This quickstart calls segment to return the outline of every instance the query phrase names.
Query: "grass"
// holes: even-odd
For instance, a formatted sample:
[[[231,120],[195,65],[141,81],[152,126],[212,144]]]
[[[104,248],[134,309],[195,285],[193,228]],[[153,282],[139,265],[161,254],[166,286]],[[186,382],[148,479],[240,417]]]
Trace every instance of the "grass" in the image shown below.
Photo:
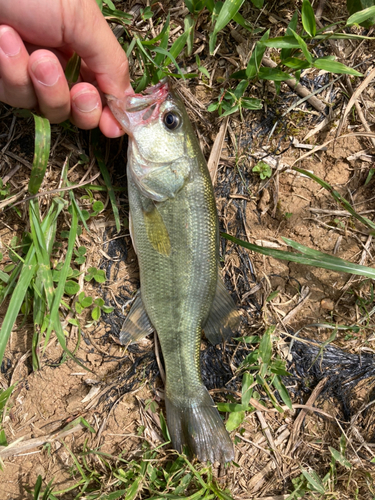
[[[93,152],[106,186],[87,185],[85,195],[80,196],[73,182],[68,180],[69,161],[65,165],[61,174],[60,191],[44,205],[37,196],[43,182],[50,153],[51,131],[47,120],[33,115],[35,122],[35,151],[28,189],[28,228],[21,241],[7,249],[12,264],[0,272],[0,299],[9,302],[0,333],[0,365],[13,330],[33,314],[32,366],[35,371],[43,366],[43,355],[55,335],[64,355],[62,361],[71,358],[84,367],[76,356],[79,346],[80,334],[75,345],[70,345],[68,327],[77,327],[80,333],[85,328],[80,317],[84,310],[90,310],[90,324],[97,322],[102,315],[112,311],[101,298],[88,296],[82,289],[81,274],[84,282],[106,283],[104,270],[86,266],[86,246],[77,244],[83,229],[89,232],[87,221],[98,216],[104,209],[103,202],[93,197],[92,190],[103,190],[109,199],[117,232],[122,229],[116,187],[111,185],[111,177],[104,160],[98,130],[90,135]],[[230,74],[216,100],[207,108],[221,116],[233,115],[243,120],[249,111],[262,109],[264,102],[252,93],[257,83],[271,81],[279,93],[281,83],[293,77],[299,82],[303,70],[320,70],[360,77],[361,73],[329,56],[316,56],[327,40],[366,40],[365,36],[349,34],[347,28],[370,18],[374,11],[355,13],[346,20],[335,23],[335,27],[318,28],[311,4],[303,0],[301,12],[295,11],[283,36],[271,37],[271,30],[251,23],[242,16],[245,5],[243,0],[219,2],[185,0],[188,13],[184,20],[183,33],[171,36],[176,27],[169,14],[154,19],[152,8],[147,7],[140,13],[145,24],[151,19],[158,34],[133,30],[131,16],[119,10],[110,2],[102,6],[104,15],[124,27],[125,35],[120,41],[135,66],[134,86],[137,93],[167,75],[181,79],[200,78],[202,85],[208,87],[211,76],[201,56],[194,55],[196,70],[187,72],[184,67],[184,56],[194,54],[197,33],[203,16],[210,22],[209,36],[205,43],[208,58],[214,55],[232,27],[240,27],[258,39],[245,68]],[[183,456],[171,457],[161,448],[150,449],[145,441],[141,456],[130,461],[120,455],[116,457],[85,447],[80,455],[68,450],[73,464],[72,476],[74,484],[68,491],[74,491],[75,498],[100,499],[127,498],[218,498],[226,500],[232,497],[213,477],[211,466],[194,465]],[[264,325],[261,334],[243,339],[244,344],[253,348],[236,374],[242,378],[241,392],[218,404],[219,410],[228,414],[227,429],[242,432],[243,424],[265,401],[283,415],[282,403],[292,409],[292,400],[282,378],[288,375],[285,361],[276,353],[279,337],[275,335],[273,326]],[[224,238],[248,250],[281,260],[374,279],[375,268],[353,263],[300,244],[288,238],[282,239],[294,251],[283,251],[258,246],[224,233]],[[289,498],[301,498],[308,493],[318,499],[335,495],[339,483],[337,470],[353,470],[350,459],[346,458],[347,446],[344,435],[339,440],[339,450],[331,446],[329,468],[326,473],[302,466],[292,482]],[[370,219],[359,214],[343,195],[318,176],[300,167],[293,167],[295,171],[307,176],[331,196],[332,203],[347,211],[353,224],[358,224],[372,234],[375,226]],[[44,486],[39,476],[32,491],[34,498],[53,499],[67,494],[68,490],[56,490],[52,479]],[[67,66],[66,75],[72,85],[78,77],[80,61],[75,55]],[[277,65],[274,69],[262,66],[262,57],[270,48]],[[0,182],[0,198],[12,207],[10,187]],[[11,394],[11,387],[0,392],[0,412]],[[7,442],[1,429],[0,446]],[[89,157],[82,157],[82,165],[88,166]],[[253,1],[254,7],[261,8],[264,2]],[[63,220],[69,222],[59,234]],[[263,180],[270,177],[269,167]]]
[[[114,456],[84,447],[82,452],[78,457],[67,448],[73,462],[71,473],[74,482],[70,487],[57,491],[51,480],[43,490],[41,476],[39,476],[34,487],[30,492],[36,499],[53,500],[72,491],[77,499],[83,497],[88,500],[100,499],[105,500],[113,500],[121,498],[127,500],[132,500],[139,496],[157,500],[162,498],[175,499],[185,497],[192,500],[217,498],[221,500],[228,500],[232,498],[212,475],[211,467],[202,465],[193,465],[183,454],[168,460],[163,450],[163,445],[151,450],[146,440],[142,445],[143,450],[141,458],[134,460],[127,460],[121,456]]]

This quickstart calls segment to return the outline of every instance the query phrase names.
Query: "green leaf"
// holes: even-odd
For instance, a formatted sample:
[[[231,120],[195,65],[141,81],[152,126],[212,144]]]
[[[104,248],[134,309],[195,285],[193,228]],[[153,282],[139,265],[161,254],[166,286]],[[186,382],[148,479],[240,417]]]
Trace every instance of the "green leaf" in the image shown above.
[[[298,12],[296,9],[291,20],[288,25],[285,35],[288,36],[293,36],[292,34],[292,30],[296,31],[298,23]],[[292,50],[287,48],[283,48],[281,51],[281,60],[283,61],[287,58],[291,56]]]
[[[77,314],[81,314],[83,311],[83,307],[80,302],[76,301],[78,302],[75,302],[75,309],[77,313]]]
[[[235,105],[231,108],[226,111],[222,114],[223,118],[225,116],[227,116],[236,112],[239,110],[239,105],[237,105],[239,104]]]
[[[268,41],[263,42],[267,47],[271,47],[281,49],[291,49],[300,48],[300,44],[299,43],[294,36],[286,36],[282,37],[278,37],[270,39],[266,40]],[[294,33],[293,29],[291,32]]]
[[[74,281],[70,280],[67,280],[65,284],[64,290],[67,295],[74,295],[79,292],[80,287],[78,283]]]
[[[102,307],[104,304],[104,300],[101,298],[97,298],[96,300],[95,298],[94,304],[100,307]]]
[[[45,118],[33,114],[35,125],[35,148],[33,162],[28,189],[29,195],[35,195],[38,191],[43,181],[48,162],[50,150],[50,142],[51,138],[50,125],[49,121]]]
[[[189,15],[185,17],[184,22],[184,29],[185,33],[188,33],[187,44],[187,56],[191,56],[193,50],[194,38],[194,33],[195,21],[192,17],[192,16]],[[199,59],[199,55],[195,56]]]
[[[87,250],[85,246],[81,246],[73,252],[78,256],[84,256],[87,252]]]
[[[313,60],[312,55],[309,51],[306,43],[295,31],[291,29],[291,31],[293,35],[297,41],[307,61],[311,64]]]
[[[238,411],[240,412],[236,412],[230,413],[226,424],[226,428],[228,432],[231,432],[236,429],[241,425],[245,418],[245,411]]]
[[[347,74],[361,77],[364,75],[359,72],[337,61],[333,61],[330,59],[322,58],[314,60],[312,65],[318,69],[324,70],[336,74]]]
[[[261,100],[254,98],[243,97],[241,100],[241,106],[246,109],[255,110],[257,110],[262,109],[263,105]]]
[[[272,356],[272,349],[271,334],[272,328],[268,328],[264,333],[261,340],[259,347],[259,354],[264,364],[269,364],[270,361]]]
[[[316,24],[315,19],[314,12],[310,3],[309,0],[303,0],[302,7],[302,23],[305,30],[312,38],[316,35]]]
[[[68,318],[68,323],[73,325],[74,326],[78,327],[80,326],[78,320],[75,318],[70,318],[69,320]]]
[[[133,19],[133,15],[129,14],[117,9],[113,10],[108,7],[104,6],[102,9],[103,16],[107,18],[115,19],[119,22],[124,25],[128,25],[132,24]]]
[[[302,255],[290,252],[267,248],[252,244],[236,238],[225,233],[221,233],[221,236],[239,245],[252,251],[279,259],[294,262],[301,264],[328,269],[335,271],[365,276],[375,280],[375,268],[354,264],[348,261],[317,251],[286,238],[282,239],[290,246],[296,248],[299,252],[303,252]]]
[[[86,308],[91,306],[93,302],[93,298],[90,296],[88,296],[78,300],[83,308]]]
[[[293,409],[291,400],[288,392],[285,386],[278,375],[275,375],[273,379],[272,378],[272,383],[279,393],[279,394],[283,401],[288,407],[288,408],[292,410]]]
[[[99,320],[99,319],[101,315],[101,310],[99,306],[95,306],[97,307],[94,307],[91,313],[92,319],[95,321]]]
[[[325,489],[321,479],[320,478],[316,473],[314,470],[310,470],[310,472],[301,467],[301,469],[302,473],[308,482],[311,486],[313,490],[323,495],[325,494]]]
[[[15,387],[15,384],[13,384],[13,385],[4,390],[0,391],[0,411],[3,411],[7,402],[11,395]]]
[[[258,73],[264,53],[267,47],[263,42],[267,41],[269,37],[270,30],[267,30],[265,34],[262,37],[259,42],[257,42],[249,60],[246,70],[246,78],[249,80],[255,77]]]
[[[159,415],[160,423],[160,427],[164,438],[166,442],[170,442],[171,440],[169,432],[166,421],[162,412]]]
[[[91,141],[93,148],[94,154],[98,163],[100,170],[106,185],[108,189],[108,194],[110,199],[115,220],[116,228],[117,232],[120,232],[121,226],[115,193],[114,192],[109,173],[103,158],[99,143],[99,139],[100,133],[98,128],[91,132]]]
[[[9,275],[4,272],[0,270],[0,280],[1,280],[6,283],[8,283],[10,278]]]
[[[103,305],[101,308],[104,313],[109,314],[109,313],[113,312],[114,308],[115,307],[107,306]]]
[[[240,70],[230,75],[230,78],[234,79],[238,79],[241,80],[247,78],[246,70]]]
[[[105,0],[105,4],[112,10],[115,11],[116,9],[116,8],[112,1],[110,0]]]
[[[338,451],[330,446],[329,445],[329,449],[333,458],[347,469],[351,469],[352,468],[352,464]]]
[[[81,59],[78,55],[75,51],[69,60],[65,69],[65,76],[67,80],[70,87],[77,82],[80,74],[81,63]]]
[[[244,411],[246,410],[246,408],[243,404],[233,403],[217,403],[217,405],[216,405],[219,411],[224,412],[228,412],[230,413]]]
[[[245,0],[226,0],[222,6],[219,14],[216,21],[213,32],[210,37],[209,46],[211,56],[214,52],[216,44],[217,35],[233,18],[241,7]]]
[[[73,204],[72,218],[70,231],[69,233],[68,246],[66,251],[64,263],[62,268],[59,282],[55,291],[53,302],[50,314],[50,319],[45,338],[44,349],[49,341],[49,339],[52,329],[54,329],[57,337],[62,348],[69,356],[73,357],[73,355],[67,348],[64,333],[61,324],[59,314],[59,309],[64,292],[65,284],[68,275],[77,233],[78,221],[78,214],[74,205]],[[70,190],[69,195],[71,202],[74,197]]]
[[[263,9],[262,8],[264,4],[264,0],[251,0],[254,6],[259,9]]]
[[[106,280],[105,272],[104,270],[100,270],[94,267],[90,267],[89,269],[88,267],[87,273],[84,279],[86,281],[90,281],[93,279],[98,283],[104,283]]]
[[[103,202],[98,200],[93,203],[92,208],[96,214],[100,213],[104,208],[104,206]]]
[[[306,68],[310,67],[310,63],[305,60],[302,60],[298,58],[294,57],[288,57],[282,61],[283,64],[288,67],[294,70],[306,69]]]
[[[248,406],[250,400],[252,396],[252,387],[251,387],[254,381],[254,378],[248,373],[250,372],[245,372],[243,376],[242,383],[242,394],[241,401],[244,406]]]
[[[168,66],[172,61],[177,69],[180,73],[180,71],[179,67],[176,61],[176,59],[180,54],[185,46],[188,38],[189,36],[189,32],[185,32],[173,43],[168,53],[164,48],[162,53],[163,53],[169,57],[164,61],[164,66]],[[159,50],[163,50],[161,49],[159,48]]]
[[[375,6],[373,5],[363,10],[362,9],[364,5],[370,2],[358,1],[352,1],[350,3],[348,0],[348,9],[350,13],[356,12],[348,18],[346,25],[349,26],[355,24],[359,24],[367,28],[374,24],[375,18]],[[373,4],[372,0],[370,3]],[[368,21],[367,23],[364,21]]]
[[[26,291],[32,279],[36,272],[38,265],[37,267],[35,256],[35,250],[31,248],[25,261],[25,265],[23,266],[15,289],[12,294],[0,331],[0,365],[1,365],[8,340],[24,299]]]

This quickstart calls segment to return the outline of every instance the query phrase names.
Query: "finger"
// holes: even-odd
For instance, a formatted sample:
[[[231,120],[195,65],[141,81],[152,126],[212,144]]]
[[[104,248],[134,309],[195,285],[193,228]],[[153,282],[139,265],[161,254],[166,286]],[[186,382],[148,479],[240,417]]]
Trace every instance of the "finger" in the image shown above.
[[[130,83],[128,61],[124,51],[109,27],[95,1],[96,0],[82,0],[79,2],[70,1],[61,3],[64,10],[64,19],[71,18],[73,22],[65,24],[64,39],[65,43],[76,51],[81,57],[90,71],[94,73],[99,86],[102,92],[106,94],[111,94],[120,97],[125,93],[133,93]]]
[[[78,83],[70,90],[71,100],[71,120],[79,128],[88,130],[97,127],[99,123],[102,110],[102,105],[100,96],[98,90],[93,86],[87,83]]]
[[[117,121],[113,116],[108,106],[104,107],[100,120],[99,127],[103,134],[109,138],[116,138],[121,136],[125,134],[124,130],[121,127]]]
[[[26,108],[32,108],[36,106],[37,102],[32,82],[28,72],[28,65],[29,55],[18,33],[12,28],[3,24],[0,28],[0,100],[12,106]]]
[[[70,94],[68,84],[65,77],[64,72],[58,59],[51,51],[45,50],[37,50],[30,55],[28,66],[30,74],[38,101],[40,110],[45,117],[49,119],[52,123],[59,123],[69,118],[70,112]]]

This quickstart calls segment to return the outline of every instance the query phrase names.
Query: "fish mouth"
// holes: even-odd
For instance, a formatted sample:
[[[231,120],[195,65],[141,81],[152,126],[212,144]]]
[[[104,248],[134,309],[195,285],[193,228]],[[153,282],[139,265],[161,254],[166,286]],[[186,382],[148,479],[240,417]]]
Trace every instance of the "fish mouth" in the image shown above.
[[[138,126],[145,126],[157,118],[160,112],[160,107],[171,95],[170,81],[165,77],[158,84],[146,89],[143,93],[128,95],[121,99],[111,95],[106,95],[108,105],[111,111],[122,127],[128,135],[132,135],[132,130]]]

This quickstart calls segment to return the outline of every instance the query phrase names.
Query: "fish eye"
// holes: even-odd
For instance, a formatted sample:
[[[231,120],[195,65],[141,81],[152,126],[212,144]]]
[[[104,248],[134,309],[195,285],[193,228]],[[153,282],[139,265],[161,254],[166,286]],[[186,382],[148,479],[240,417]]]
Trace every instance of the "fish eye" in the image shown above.
[[[181,122],[181,116],[177,113],[173,111],[167,111],[163,117],[163,122],[167,129],[171,130],[175,130],[180,126]]]

